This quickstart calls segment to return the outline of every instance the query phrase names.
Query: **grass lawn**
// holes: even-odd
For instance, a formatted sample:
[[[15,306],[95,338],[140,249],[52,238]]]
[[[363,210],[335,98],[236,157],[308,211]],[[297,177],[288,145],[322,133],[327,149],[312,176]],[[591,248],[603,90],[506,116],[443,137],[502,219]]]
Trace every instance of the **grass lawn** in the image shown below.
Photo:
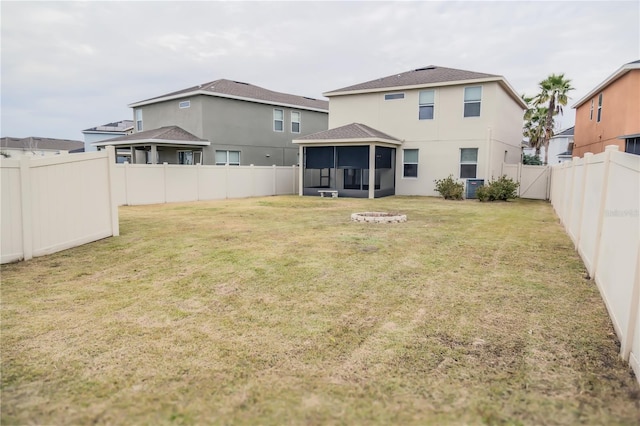
[[[2,266],[1,322],[2,362],[1,424],[404,424],[638,424],[640,420],[640,391],[630,369],[618,359],[618,342],[595,283],[585,279],[585,269],[548,203],[523,200],[506,203],[457,202],[418,197],[392,197],[368,200],[287,196],[120,208],[121,236],[21,263]],[[375,210],[408,214],[408,222],[400,224],[350,223],[350,213]]]

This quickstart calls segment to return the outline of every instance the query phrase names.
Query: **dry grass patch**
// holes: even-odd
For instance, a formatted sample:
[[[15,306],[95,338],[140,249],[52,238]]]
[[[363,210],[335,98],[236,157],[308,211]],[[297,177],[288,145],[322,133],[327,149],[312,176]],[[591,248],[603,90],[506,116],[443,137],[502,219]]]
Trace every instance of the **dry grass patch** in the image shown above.
[[[618,343],[595,284],[584,279],[585,270],[547,203],[521,200],[505,203],[450,202],[431,198],[396,197],[374,200],[302,198],[293,196],[121,208],[121,236],[30,261],[2,266],[2,424],[76,424],[96,423],[191,424],[391,424],[637,424],[640,419],[640,395],[629,368],[617,359]],[[407,213],[408,223],[382,225],[350,222],[350,213],[375,210]]]

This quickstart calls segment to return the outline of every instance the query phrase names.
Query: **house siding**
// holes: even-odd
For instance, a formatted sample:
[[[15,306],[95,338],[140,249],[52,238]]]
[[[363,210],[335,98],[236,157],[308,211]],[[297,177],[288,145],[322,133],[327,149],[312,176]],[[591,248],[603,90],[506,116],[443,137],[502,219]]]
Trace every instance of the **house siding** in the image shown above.
[[[574,156],[582,157],[586,152],[597,153],[603,152],[607,145],[617,145],[621,151],[625,151],[625,139],[619,139],[620,136],[640,133],[640,77],[640,70],[636,69],[628,72],[604,88],[577,108],[574,135]],[[603,101],[601,122],[597,122],[598,97],[601,92],[603,96]],[[592,98],[594,102],[594,109],[593,118],[590,120],[590,108]]]
[[[298,148],[292,144],[292,139],[327,129],[328,123],[327,113],[212,96],[197,95],[133,108],[134,117],[136,109],[143,109],[143,128],[147,130],[172,125],[178,126],[198,137],[210,141],[211,145],[203,148],[203,164],[215,165],[215,150],[240,151],[241,164],[288,166],[298,164]],[[273,129],[273,112],[276,108],[284,111],[284,131],[276,133]],[[301,112],[301,133],[291,133],[291,111]],[[175,163],[177,159],[177,149],[159,151],[160,161]],[[183,100],[190,100],[190,107],[181,109],[178,105]]]
[[[506,156],[507,161],[518,162],[520,158],[520,145],[522,137],[522,126],[523,108],[511,98],[497,82],[485,82],[418,89],[404,90],[404,99],[385,100],[384,94],[401,92],[396,90],[384,92],[332,96],[330,102],[329,128],[334,128],[354,122],[362,123],[402,140],[403,144],[396,157],[396,193],[400,195],[436,195],[434,180],[446,177],[451,174],[458,179],[460,175],[460,148],[478,148],[478,159],[477,178],[490,179],[499,177],[502,173],[502,164]],[[464,88],[469,86],[482,86],[481,117],[464,117]],[[419,149],[418,178],[403,178],[402,149]],[[434,90],[434,120],[418,120],[420,90]]]

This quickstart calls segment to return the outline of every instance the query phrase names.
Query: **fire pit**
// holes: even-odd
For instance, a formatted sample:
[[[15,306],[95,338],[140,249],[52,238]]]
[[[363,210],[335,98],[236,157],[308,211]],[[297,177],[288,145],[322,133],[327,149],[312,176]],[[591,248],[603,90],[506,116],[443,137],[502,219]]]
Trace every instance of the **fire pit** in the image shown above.
[[[378,212],[361,212],[351,214],[351,220],[357,222],[384,223],[399,223],[408,221],[406,215],[396,213]]]

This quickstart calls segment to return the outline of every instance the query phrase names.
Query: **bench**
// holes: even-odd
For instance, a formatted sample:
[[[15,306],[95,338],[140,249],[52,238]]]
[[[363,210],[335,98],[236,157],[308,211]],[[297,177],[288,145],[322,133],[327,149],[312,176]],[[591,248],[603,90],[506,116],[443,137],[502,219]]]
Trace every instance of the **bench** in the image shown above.
[[[336,190],[318,190],[318,193],[319,191],[321,197],[325,197],[325,195],[326,193],[330,193],[332,198],[337,198],[338,196],[338,191]]]

